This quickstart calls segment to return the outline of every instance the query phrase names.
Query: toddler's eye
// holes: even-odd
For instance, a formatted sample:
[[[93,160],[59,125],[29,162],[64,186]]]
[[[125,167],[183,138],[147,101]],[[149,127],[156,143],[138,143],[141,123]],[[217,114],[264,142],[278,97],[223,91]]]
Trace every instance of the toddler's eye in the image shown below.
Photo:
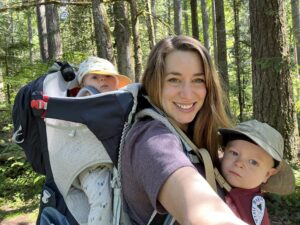
[[[254,166],[258,166],[258,162],[256,160],[250,159],[249,161],[250,165]]]
[[[231,150],[230,149],[229,154],[230,154],[234,156],[238,156],[239,155],[238,152]]]

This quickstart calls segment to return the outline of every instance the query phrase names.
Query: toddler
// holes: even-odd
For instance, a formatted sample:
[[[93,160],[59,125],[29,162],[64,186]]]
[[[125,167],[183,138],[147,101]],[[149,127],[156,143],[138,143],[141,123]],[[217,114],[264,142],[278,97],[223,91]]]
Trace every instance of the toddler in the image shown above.
[[[284,142],[280,133],[266,123],[262,123],[256,120],[253,120],[241,123],[232,129],[220,129],[219,131],[222,137],[224,149],[224,154],[221,163],[221,168],[222,174],[226,180],[232,187],[232,188],[225,197],[225,201],[234,212],[238,216],[246,222],[255,225],[269,225],[270,223],[264,199],[260,191],[274,192],[280,194],[287,194],[293,191],[295,187],[295,179],[292,170],[283,159]]]

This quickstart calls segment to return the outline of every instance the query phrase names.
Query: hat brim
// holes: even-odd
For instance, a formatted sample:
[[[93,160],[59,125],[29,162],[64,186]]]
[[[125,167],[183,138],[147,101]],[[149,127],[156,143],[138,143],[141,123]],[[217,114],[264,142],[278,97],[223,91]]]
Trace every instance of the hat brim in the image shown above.
[[[295,177],[293,172],[291,168],[285,160],[282,160],[280,163],[278,170],[279,170],[276,174],[270,177],[266,183],[261,186],[262,191],[274,193],[281,195],[286,195],[292,193],[295,189]]]
[[[96,71],[89,71],[90,74],[105,75],[112,76],[116,76],[118,78],[119,82],[117,87],[118,89],[123,87],[131,83],[132,83],[131,79],[124,75],[123,75],[116,73],[105,71],[98,70]]]
[[[279,161],[283,160],[282,159],[275,149],[267,143],[260,140],[261,139],[252,135],[247,132],[241,131],[234,129],[226,128],[225,128],[218,129],[222,136],[222,141],[225,145],[231,135],[243,135],[247,137],[253,141],[255,143],[261,147],[276,160]]]

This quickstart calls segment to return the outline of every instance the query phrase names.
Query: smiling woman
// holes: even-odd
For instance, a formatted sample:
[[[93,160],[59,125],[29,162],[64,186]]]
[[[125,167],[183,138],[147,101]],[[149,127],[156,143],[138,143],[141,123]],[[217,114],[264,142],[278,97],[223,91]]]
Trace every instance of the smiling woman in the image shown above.
[[[199,163],[193,164],[185,153],[185,149],[177,135],[159,121],[145,116],[135,123],[127,136],[122,154],[121,167],[121,181],[128,214],[133,224],[147,224],[154,210],[160,214],[169,214],[181,224],[245,224],[233,214],[223,201],[213,190],[202,176],[203,166]],[[222,91],[218,77],[207,51],[197,40],[184,36],[170,37],[160,41],[151,51],[142,79],[142,91],[149,97],[150,101],[182,130],[186,133],[199,148],[206,148],[210,150],[210,154],[214,162],[218,163],[217,154],[218,141],[217,134],[218,127],[228,127],[230,123],[226,115],[223,104]]]
[[[166,75],[163,80],[162,99],[162,105],[164,112],[168,114],[168,116],[172,118],[182,130],[187,131],[188,125],[195,117],[203,105],[206,95],[205,75],[202,61],[197,53],[193,52],[176,50],[167,55],[166,60]]]

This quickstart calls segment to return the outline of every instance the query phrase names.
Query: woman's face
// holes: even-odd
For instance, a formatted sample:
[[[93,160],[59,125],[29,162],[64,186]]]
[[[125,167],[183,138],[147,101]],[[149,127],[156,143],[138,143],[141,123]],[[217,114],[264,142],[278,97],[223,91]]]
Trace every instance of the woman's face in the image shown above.
[[[165,76],[162,89],[162,106],[164,111],[174,120],[180,128],[186,131],[189,123],[191,123],[203,105],[207,92],[206,87],[204,70],[202,61],[197,53],[189,51],[184,51],[176,50],[167,55],[165,61],[166,61]]]

